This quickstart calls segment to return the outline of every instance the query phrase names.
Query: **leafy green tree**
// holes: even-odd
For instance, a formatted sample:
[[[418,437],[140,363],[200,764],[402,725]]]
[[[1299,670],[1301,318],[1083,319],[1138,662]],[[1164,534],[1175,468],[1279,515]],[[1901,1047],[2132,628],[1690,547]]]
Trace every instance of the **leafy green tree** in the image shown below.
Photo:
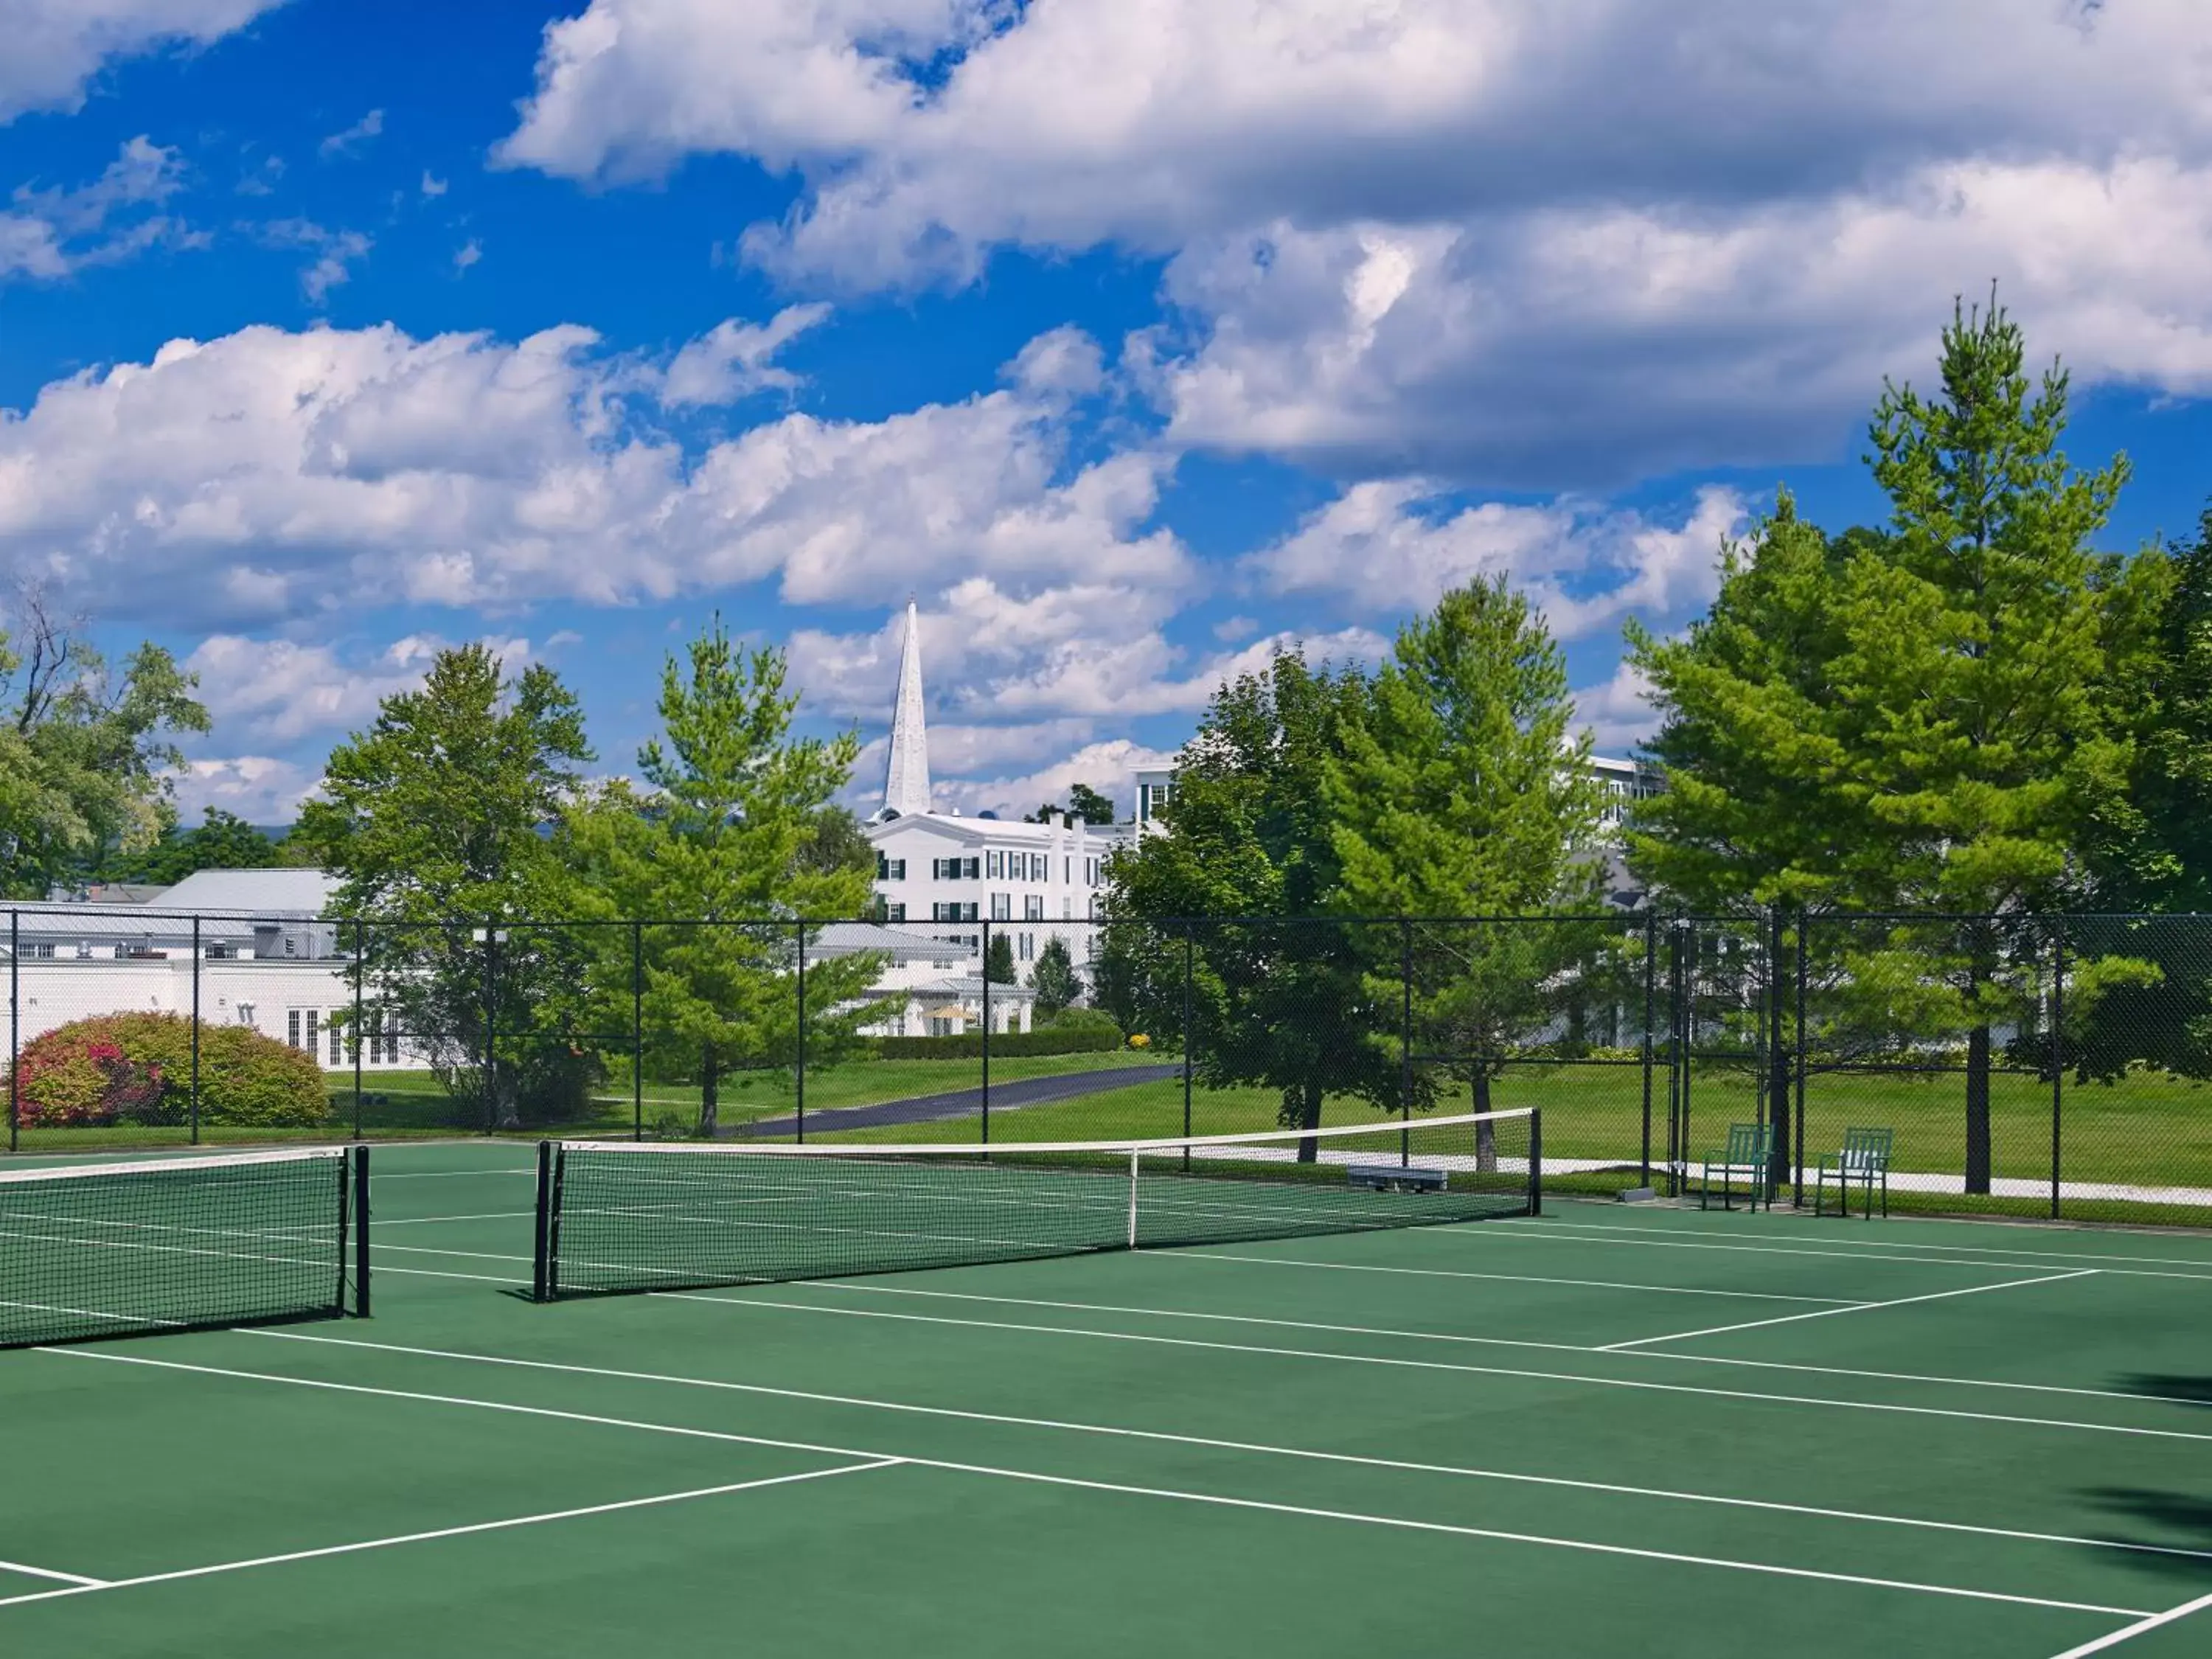
[[[641,747],[637,767],[649,793],[613,787],[571,815],[560,841],[575,877],[576,909],[607,918],[656,918],[639,933],[648,1065],[696,1078],[702,1097],[699,1133],[717,1132],[722,1079],[736,1069],[793,1065],[802,1023],[795,976],[800,920],[860,916],[871,901],[874,864],[818,859],[833,798],[848,780],[859,744],[850,732],[827,741],[792,736],[798,695],[787,692],[783,653],[737,647],[719,620],[664,669],[659,709],[664,733]],[[882,967],[875,954],[826,954],[809,938],[804,1035],[810,1068],[858,1050],[857,1027],[879,1013],[865,998]],[[629,939],[595,970],[602,997],[627,1009],[632,983]]]
[[[1595,854],[1602,796],[1587,768],[1590,735],[1577,732],[1565,659],[1540,614],[1502,579],[1455,589],[1399,633],[1392,657],[1373,678],[1365,714],[1324,763],[1324,794],[1340,873],[1333,906],[1350,916],[1424,918],[1393,929],[1363,928],[1368,999],[1382,1005],[1404,995],[1409,972],[1415,1048],[1443,1060],[1416,1072],[1414,1106],[1431,1106],[1438,1074],[1468,1086],[1476,1111],[1491,1110],[1491,1084],[1514,1050],[1558,1014],[1562,999],[1615,934],[1605,923],[1504,924],[1443,919],[1593,911],[1600,902],[1602,867]],[[1367,1037],[1380,1065],[1398,1053],[1399,1031],[1379,1029]]]
[[[985,956],[984,977],[989,982],[999,984],[1017,984],[1018,977],[1014,958],[1011,935],[1002,932],[993,933]]]
[[[1963,1035],[1966,1048],[1966,1190],[1989,1190],[1991,1029],[2020,1016],[2041,946],[2025,927],[2031,909],[2063,905],[2082,889],[2086,850],[2124,797],[2134,749],[2116,693],[2139,650],[2154,566],[2117,560],[2092,548],[2129,471],[2124,458],[2092,474],[2075,471],[2061,450],[2069,383],[2057,367],[2031,380],[2021,329],[1994,302],[1987,311],[1958,308],[1942,336],[1940,393],[1889,386],[1874,413],[1870,465],[1893,509],[1887,528],[1829,539],[1796,520],[1785,499],[1747,558],[1731,556],[1712,615],[1685,639],[1663,642],[1632,630],[1632,653],[1667,719],[1651,748],[1669,769],[1670,793],[1638,810],[1631,859],[1653,883],[1692,903],[1791,901],[1887,913],[1939,912],[1966,920],[1901,923],[1850,947],[1867,970],[1838,976],[1889,1001],[1901,1041]],[[1894,964],[1919,963],[1909,986]]]
[[[206,869],[255,869],[277,867],[283,860],[278,843],[239,816],[210,805],[199,827],[181,830],[173,823],[153,846],[135,854],[120,854],[109,860],[98,874],[102,880],[172,885],[197,871]]]
[[[1314,669],[1298,653],[1282,653],[1264,671],[1239,676],[1216,692],[1199,731],[1178,757],[1175,812],[1164,832],[1143,837],[1110,859],[1104,977],[1108,1006],[1124,1024],[1182,1036],[1202,1087],[1259,1086],[1279,1091],[1285,1127],[1317,1127],[1326,1097],[1350,1096],[1385,1109],[1399,1102],[1398,1066],[1384,1064],[1366,1034],[1384,1014],[1371,1006],[1353,929],[1319,921],[1337,886],[1338,857],[1325,791],[1326,773],[1365,714],[1368,684],[1356,670]],[[1185,923],[1166,918],[1250,918],[1195,923],[1194,1030],[1185,1032],[1182,1012]]]
[[[846,807],[831,805],[817,812],[797,858],[800,867],[817,873],[860,872],[872,881],[876,869],[877,854],[858,817]]]
[[[551,669],[536,664],[509,678],[489,650],[474,644],[440,652],[420,689],[385,698],[374,724],[332,751],[319,795],[307,802],[289,839],[340,878],[335,908],[361,919],[364,989],[427,1058],[443,1086],[490,1124],[514,1125],[526,1105],[575,1095],[575,1055],[549,1035],[574,1019],[581,984],[581,954],[575,934],[526,924],[562,915],[567,887],[545,831],[576,793],[580,766],[591,759],[580,704]]]
[[[1048,802],[1040,806],[1034,814],[1025,815],[1024,821],[1042,823],[1052,822],[1064,813],[1090,825],[1111,825],[1115,821],[1115,805],[1113,800],[1085,784],[1079,782],[1071,786],[1065,807]]]
[[[1065,939],[1056,933],[1048,935],[1040,949],[1031,971],[1031,985],[1035,996],[1034,1015],[1040,1020],[1051,1020],[1081,996],[1084,986]]]
[[[151,846],[171,818],[169,776],[184,765],[176,737],[209,729],[207,712],[191,695],[195,684],[165,649],[146,643],[129,655],[118,677],[74,625],[55,617],[38,588],[19,589],[9,628],[0,628],[0,896],[43,898],[51,888],[76,883],[109,856]]]

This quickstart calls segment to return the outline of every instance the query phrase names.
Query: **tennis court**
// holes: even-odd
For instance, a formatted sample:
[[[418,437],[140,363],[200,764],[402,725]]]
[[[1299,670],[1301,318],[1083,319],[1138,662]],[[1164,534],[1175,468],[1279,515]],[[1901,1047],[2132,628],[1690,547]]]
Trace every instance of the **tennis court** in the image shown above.
[[[1843,1656],[1905,1653],[2033,1659],[2117,1649],[2136,1659],[2206,1652],[2212,1629],[2212,1237],[1658,1209],[1547,1198],[1542,1216],[532,1304],[538,1163],[526,1145],[379,1146],[373,1182],[374,1316],[0,1352],[0,1653],[41,1655],[788,1654],[1702,1654],[1746,1641]]]

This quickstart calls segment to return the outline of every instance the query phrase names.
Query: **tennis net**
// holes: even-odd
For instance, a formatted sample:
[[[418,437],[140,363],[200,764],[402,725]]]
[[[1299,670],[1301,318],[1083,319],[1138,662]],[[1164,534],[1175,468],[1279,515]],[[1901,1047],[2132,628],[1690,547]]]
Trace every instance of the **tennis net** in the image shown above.
[[[367,1235],[368,1149],[342,1147],[244,1155],[102,1164],[0,1172],[0,1348],[337,1316],[369,1310]]]
[[[1525,1109],[1356,1127],[1162,1140],[895,1146],[848,1144],[699,1146],[666,1143],[543,1142],[540,1150],[534,1291],[541,1302],[556,1297],[776,1281],[1032,1259],[1092,1251],[1267,1239],[1534,1214],[1540,1203],[1540,1114]]]

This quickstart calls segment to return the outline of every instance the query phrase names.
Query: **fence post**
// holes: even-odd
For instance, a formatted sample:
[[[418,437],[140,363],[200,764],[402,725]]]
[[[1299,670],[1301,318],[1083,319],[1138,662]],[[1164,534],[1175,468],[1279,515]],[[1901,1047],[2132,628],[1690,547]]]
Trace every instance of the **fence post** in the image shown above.
[[[1807,1012],[1808,988],[1809,933],[1807,910],[1801,904],[1798,915],[1798,943],[1796,981],[1796,1052],[1793,1069],[1795,1145],[1793,1161],[1796,1171],[1793,1195],[1795,1204],[1802,1207],[1802,1177],[1805,1164],[1807,1061],[1808,1054]]]
[[[495,920],[488,918],[483,932],[485,942],[483,1006],[484,1031],[483,1064],[484,1097],[485,1127],[488,1133],[495,1132],[498,1126],[495,1034],[496,1005],[496,952],[499,932]]]
[[[1644,995],[1641,1050],[1641,1125],[1639,1185],[1648,1188],[1651,1185],[1652,1114],[1655,1051],[1654,1025],[1656,1015],[1656,959],[1657,940],[1656,912],[1647,906],[1644,915]]]
[[[2053,941],[2053,973],[2051,998],[2051,1136],[2050,1211],[2051,1219],[2060,1219],[2063,1207],[2062,1169],[2062,1130],[2065,1059],[2063,1050],[2063,988],[2065,968],[2065,923],[2063,917],[2057,921]]]
[[[354,1091],[354,1139],[358,1141],[362,1136],[363,1081],[362,1050],[366,1036],[364,1017],[365,942],[363,921],[357,916],[355,920],[353,1054]]]
[[[1187,1139],[1192,1133],[1193,1087],[1194,1064],[1194,921],[1185,920],[1185,945],[1182,984],[1182,1040],[1184,1054],[1182,1077],[1182,1134]],[[1190,1165],[1190,1148],[1184,1146],[1182,1161],[1187,1173]]]
[[[1784,1164],[1791,1165],[1793,1191],[1795,1182],[1788,1050],[1784,1038],[1784,925],[1781,906],[1771,906],[1769,917],[1766,988],[1770,1121],[1773,1129],[1765,1185],[1770,1206],[1782,1183],[1781,1176]]]
[[[990,1041],[991,1037],[990,921],[987,917],[981,921],[980,971],[981,975],[981,1031],[980,1139],[988,1146],[990,1137]]]
[[[198,1145],[199,1133],[201,1036],[201,961],[202,957],[201,919],[197,914],[192,917],[191,948],[191,953],[189,1111],[191,1144]]]
[[[806,991],[805,988],[806,945],[805,924],[802,919],[795,923],[797,933],[796,1009],[795,1120],[797,1142],[804,1144],[805,1124],[805,1093]]]
[[[642,921],[634,919],[630,923],[633,1016],[631,1035],[631,1054],[633,1071],[633,1141],[642,1140]]]
[[[20,1115],[19,1060],[20,1048],[19,967],[21,957],[20,944],[20,911],[11,909],[9,919],[9,997],[10,1036],[9,1073],[9,1149],[11,1153],[18,1150]]]
[[[1413,957],[1411,918],[1400,916],[1401,1003],[1401,1167],[1410,1166],[1410,1115],[1413,1088],[1413,1063],[1412,1048]]]

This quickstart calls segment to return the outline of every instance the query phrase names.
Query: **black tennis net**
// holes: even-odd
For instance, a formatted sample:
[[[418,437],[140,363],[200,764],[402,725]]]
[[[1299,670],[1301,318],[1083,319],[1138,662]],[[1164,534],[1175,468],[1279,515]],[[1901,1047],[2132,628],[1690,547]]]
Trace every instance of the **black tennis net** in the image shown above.
[[[1041,1258],[1091,1251],[1255,1240],[1532,1215],[1540,1206],[1541,1162],[1540,1114],[1528,1109],[1349,1127],[1167,1140],[892,1146],[845,1143],[794,1146],[544,1142],[540,1148],[535,1291],[540,1301],[567,1296],[776,1281]]]
[[[368,1313],[370,1295],[366,1231],[368,1170],[367,1148],[349,1147],[0,1171],[0,1348]]]

